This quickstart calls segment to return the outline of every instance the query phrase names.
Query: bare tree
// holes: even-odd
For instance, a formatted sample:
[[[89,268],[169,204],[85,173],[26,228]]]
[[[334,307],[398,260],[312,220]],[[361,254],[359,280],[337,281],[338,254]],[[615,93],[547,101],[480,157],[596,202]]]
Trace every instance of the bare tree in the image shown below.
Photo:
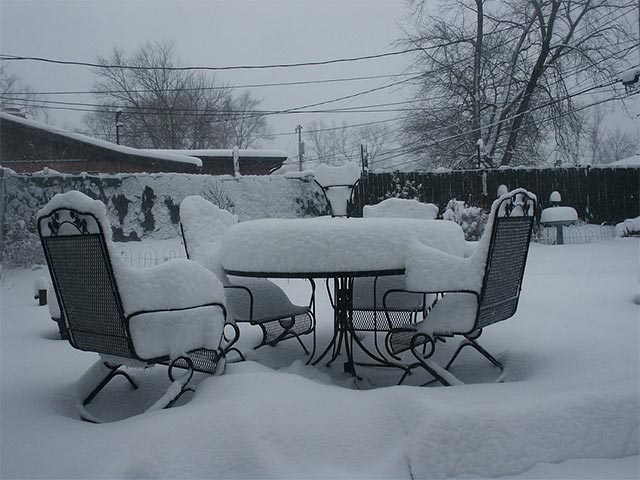
[[[385,124],[370,124],[354,128],[344,123],[340,125],[333,124],[329,125],[322,122],[313,121],[309,126],[307,132],[309,143],[308,154],[314,162],[338,165],[348,162],[361,162],[362,147],[364,148],[370,163],[380,163],[376,166],[382,166],[385,152],[392,148],[391,132]]]
[[[558,142],[558,163],[562,163],[568,160],[574,164],[601,164],[610,163],[637,154],[640,147],[640,134],[623,128],[608,116],[612,113],[611,109],[599,105],[581,112],[575,130],[575,134],[566,141]]]
[[[145,43],[130,55],[117,47],[109,58],[99,58],[97,62],[105,66],[94,69],[98,79],[94,88],[101,105],[85,120],[90,128],[111,140],[115,138],[115,115],[118,108],[122,111],[120,135],[121,143],[143,148],[197,149],[206,148],[231,148],[237,140],[245,147],[254,144],[269,133],[265,118],[254,111],[258,103],[249,93],[244,93],[236,100],[230,87],[218,85],[214,79],[198,71],[176,69],[180,64],[175,55],[173,44],[168,42]]]
[[[258,112],[260,101],[252,97],[248,90],[235,97],[230,97],[227,101],[227,109],[232,113],[225,123],[228,132],[224,136],[227,149],[236,146],[240,148],[258,147],[260,140],[272,139],[271,130],[267,123],[266,117]]]
[[[34,94],[33,89],[22,81],[19,76],[14,73],[10,72],[6,64],[0,64],[0,109],[4,110],[19,111],[26,115],[36,119],[47,119],[47,114],[42,103],[42,98],[38,95]]]
[[[624,130],[619,126],[617,126],[607,131],[604,144],[603,153],[600,159],[601,163],[609,163],[629,157],[640,152],[640,134]]]
[[[636,46],[627,18],[638,4],[630,0],[505,0],[501,2],[482,0],[442,0],[440,13],[426,14],[426,0],[413,0],[418,13],[414,33],[408,34],[408,43],[422,47],[415,64],[425,71],[416,99],[419,109],[406,120],[407,151],[427,154],[436,166],[469,167],[478,165],[480,160],[497,165],[538,163],[546,160],[546,139],[571,135],[577,121],[572,112],[573,98],[580,90],[580,81],[594,87],[602,83],[611,88],[628,52]]]

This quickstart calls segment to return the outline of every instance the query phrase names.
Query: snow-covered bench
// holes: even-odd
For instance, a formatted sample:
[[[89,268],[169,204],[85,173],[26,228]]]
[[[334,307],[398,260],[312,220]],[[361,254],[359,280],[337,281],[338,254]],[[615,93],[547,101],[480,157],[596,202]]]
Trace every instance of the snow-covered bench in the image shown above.
[[[408,291],[443,294],[424,319],[416,324],[391,329],[385,340],[386,350],[394,360],[403,363],[400,353],[410,350],[416,360],[408,365],[399,383],[404,381],[408,372],[417,367],[423,368],[442,384],[447,385],[459,383],[458,379],[449,372],[449,368],[464,347],[471,346],[502,370],[502,364],[476,342],[485,327],[509,318],[515,314],[518,303],[535,213],[536,196],[523,189],[517,189],[499,197],[493,204],[485,231],[474,252],[468,257],[457,257],[415,241],[407,253],[405,276]],[[456,335],[465,336],[444,369],[430,359],[436,347],[436,340]],[[387,310],[388,298],[399,291],[389,290],[383,299],[383,306]]]
[[[224,341],[226,314],[223,286],[214,275],[196,262],[180,259],[147,269],[130,269],[116,254],[110,237],[111,229],[104,204],[76,191],[56,195],[38,214],[38,228],[59,308],[60,318],[64,321],[70,344],[77,349],[98,353],[101,358],[87,372],[79,384],[81,400],[80,415],[84,420],[97,421],[84,407],[117,375],[123,375],[136,387],[130,376],[119,368],[123,365],[141,367],[161,363],[169,366],[170,389],[149,409],[169,408],[186,391],[193,391],[187,386],[194,370],[209,373],[222,373],[226,357],[238,337],[238,329],[232,324],[233,337]],[[175,367],[188,371],[178,378],[173,377]]]

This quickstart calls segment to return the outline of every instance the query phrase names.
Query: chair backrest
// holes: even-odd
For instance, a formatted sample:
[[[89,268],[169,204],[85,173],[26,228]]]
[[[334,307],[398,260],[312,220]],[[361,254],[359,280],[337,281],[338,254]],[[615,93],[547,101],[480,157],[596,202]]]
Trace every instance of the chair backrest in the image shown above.
[[[67,324],[70,343],[77,349],[130,358],[137,358],[125,324],[122,302],[114,276],[105,235],[105,229],[110,227],[105,216],[95,212],[77,210],[71,207],[44,208],[38,216],[38,229],[62,318]],[[102,203],[85,198],[91,202]]]
[[[238,218],[226,210],[222,209],[200,196],[188,196],[180,203],[180,224],[187,257],[193,259],[200,259],[209,254],[218,246],[226,229],[238,222]]]
[[[405,218],[428,219],[435,219],[438,214],[438,208],[435,204],[429,203],[423,203],[415,200],[396,198],[388,198],[377,204],[373,205],[365,205],[363,209],[363,217],[386,217]]]
[[[535,214],[536,196],[523,189],[517,189],[502,196],[493,203],[490,219],[492,219],[486,266],[474,330],[480,329],[514,315],[518,304]]]
[[[314,180],[321,188],[329,206],[333,217],[342,216],[347,216],[347,209],[349,201],[351,201],[354,189],[360,178],[360,168],[353,161],[340,166],[334,167],[323,164],[319,165],[315,172]]]

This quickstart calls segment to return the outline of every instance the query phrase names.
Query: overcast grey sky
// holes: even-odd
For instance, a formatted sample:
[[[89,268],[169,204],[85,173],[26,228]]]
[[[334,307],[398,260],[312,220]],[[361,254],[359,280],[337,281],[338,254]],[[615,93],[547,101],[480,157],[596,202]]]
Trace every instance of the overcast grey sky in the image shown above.
[[[394,42],[403,35],[399,25],[408,11],[404,0],[238,0],[234,1],[162,0],[0,0],[0,51],[8,54],[93,62],[98,55],[108,56],[116,45],[131,52],[144,41],[174,40],[177,55],[184,64],[216,66],[305,62],[376,54],[400,49]],[[217,80],[234,85],[312,80],[402,73],[409,66],[410,56],[404,55],[373,60],[325,66],[262,70],[221,72],[216,74]],[[260,88],[253,89],[254,96],[263,100],[262,107],[266,109],[284,109],[327,100],[381,86],[398,80],[391,77],[369,80],[313,85]],[[95,80],[89,68],[21,61],[11,63],[10,68],[36,91],[89,90]],[[295,152],[297,143],[293,130],[299,122],[304,126],[313,121],[358,123],[392,118],[394,113],[334,114],[277,115],[268,119],[275,133],[292,133],[287,136],[277,136],[275,142],[263,146]],[[406,100],[410,90],[394,88],[334,104],[328,107],[346,107]],[[80,126],[82,112],[51,111],[50,121],[60,126]],[[91,102],[90,96],[66,96],[55,100]]]

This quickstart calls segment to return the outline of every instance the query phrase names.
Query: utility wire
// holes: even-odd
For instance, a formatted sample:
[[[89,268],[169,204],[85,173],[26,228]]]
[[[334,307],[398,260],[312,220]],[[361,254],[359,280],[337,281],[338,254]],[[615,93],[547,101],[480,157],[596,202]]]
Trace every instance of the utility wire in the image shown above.
[[[20,92],[12,93],[12,95],[104,95],[124,93],[153,93],[183,91],[222,90],[230,90],[240,88],[255,88],[270,87],[293,86],[317,84],[334,83],[357,81],[386,78],[420,75],[420,71],[403,73],[354,77],[336,78],[315,80],[284,82],[219,86],[178,88],[154,89],[132,89],[127,91],[123,90],[106,90],[98,91],[94,90],[76,91],[52,91],[30,92]]]
[[[110,69],[149,70],[184,71],[200,70],[205,71],[217,71],[238,70],[287,68],[311,66],[318,66],[359,61],[402,55],[420,50],[422,48],[410,48],[403,50],[370,55],[343,58],[319,61],[261,65],[241,65],[216,67],[212,66],[186,66],[182,67],[174,66],[145,66],[110,64],[104,64],[89,62],[61,60],[43,57],[27,56],[23,56],[0,53],[0,60],[11,61],[35,61],[54,64],[65,65],[83,66],[95,68]]]

